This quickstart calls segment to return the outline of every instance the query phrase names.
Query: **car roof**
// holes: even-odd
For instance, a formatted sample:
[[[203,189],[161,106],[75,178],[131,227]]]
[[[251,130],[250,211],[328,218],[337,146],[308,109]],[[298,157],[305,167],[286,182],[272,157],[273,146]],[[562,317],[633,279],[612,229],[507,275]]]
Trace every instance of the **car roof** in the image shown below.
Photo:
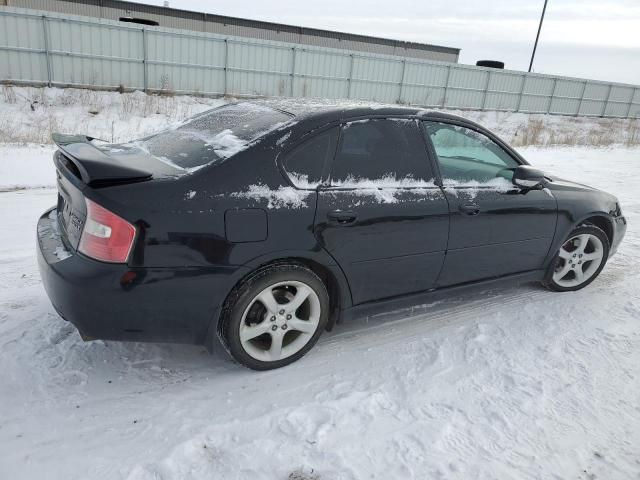
[[[377,116],[414,116],[425,120],[442,121],[448,121],[468,127],[484,133],[499,144],[522,162],[527,163],[525,159],[505,142],[488,129],[473,121],[463,117],[438,110],[414,106],[405,106],[394,104],[386,104],[353,100],[313,99],[275,97],[266,99],[251,99],[246,102],[262,105],[294,115],[293,124],[298,124],[302,131],[309,131],[330,123]]]
[[[434,118],[454,120],[470,124],[476,124],[464,118],[436,110],[412,106],[406,106],[349,100],[315,99],[285,98],[272,98],[268,99],[251,99],[246,102],[262,105],[294,115],[298,121],[309,120],[315,123],[338,121],[349,118],[373,116],[419,116],[423,118]]]

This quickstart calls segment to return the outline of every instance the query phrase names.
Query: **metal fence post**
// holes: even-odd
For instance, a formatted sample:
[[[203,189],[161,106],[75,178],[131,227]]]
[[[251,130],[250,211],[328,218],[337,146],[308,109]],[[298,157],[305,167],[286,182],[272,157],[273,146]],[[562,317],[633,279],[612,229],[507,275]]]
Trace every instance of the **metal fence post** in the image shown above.
[[[631,109],[633,105],[633,101],[635,97],[636,91],[637,93],[637,88],[633,88],[631,94],[631,96],[625,117],[625,118],[629,118],[630,116]]]
[[[349,99],[351,98],[352,90],[353,71],[354,67],[354,55],[350,53],[350,67],[348,79],[348,87],[347,98]]]
[[[52,86],[52,69],[49,48],[49,31],[47,17],[44,15],[42,15],[42,21],[44,44],[45,56],[46,60],[47,76],[47,86],[50,87]]]
[[[402,69],[401,80],[399,86],[399,93],[398,104],[402,104],[403,94],[404,85],[405,81],[406,63],[406,59],[402,59]]]
[[[548,115],[550,113],[553,99],[555,95],[557,84],[557,78],[554,78],[553,81],[553,87],[551,95],[550,95],[547,107],[546,112]]]
[[[484,89],[481,110],[485,110],[486,101],[491,77],[491,71],[487,71],[487,76]]]
[[[294,81],[295,77],[296,57],[296,51],[297,51],[296,47],[292,47],[292,66],[290,82],[290,96],[293,97],[294,95]]]
[[[225,37],[224,42],[224,81],[223,94],[226,96],[228,92],[228,39],[226,38]]]
[[[580,113],[584,98],[588,81],[585,80],[583,84],[583,86],[581,94],[580,99],[577,110],[575,116],[578,116]]]
[[[442,101],[442,108],[445,108],[447,103],[447,95],[448,89],[451,70],[451,65],[447,65],[447,71],[444,88],[444,93]]]
[[[602,109],[600,117],[604,117],[605,115],[609,100],[612,88],[612,86],[610,83],[609,85]]]
[[[143,86],[145,94],[148,90],[148,65],[147,58],[148,60],[147,51],[147,38],[146,29],[142,27],[142,36],[143,58]]]
[[[527,77],[523,73],[522,78],[522,83],[519,95],[517,106],[515,111],[518,112],[520,111],[522,100],[524,93],[526,82]]]

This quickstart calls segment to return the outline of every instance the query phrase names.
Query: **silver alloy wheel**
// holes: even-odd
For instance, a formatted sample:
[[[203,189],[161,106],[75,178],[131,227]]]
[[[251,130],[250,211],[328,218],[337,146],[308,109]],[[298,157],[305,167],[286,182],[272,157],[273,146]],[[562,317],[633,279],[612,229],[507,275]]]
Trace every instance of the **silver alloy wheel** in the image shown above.
[[[312,288],[303,282],[295,281],[286,281],[274,284],[261,291],[249,304],[243,313],[239,331],[241,344],[246,353],[258,360],[271,362],[284,359],[300,351],[312,338],[318,327],[321,314],[321,307],[318,295]]]
[[[571,238],[561,246],[559,253],[559,258],[553,276],[553,281],[561,287],[575,287],[589,280],[598,270],[602,261],[604,253],[604,248],[602,242],[597,236],[590,234],[580,234]]]

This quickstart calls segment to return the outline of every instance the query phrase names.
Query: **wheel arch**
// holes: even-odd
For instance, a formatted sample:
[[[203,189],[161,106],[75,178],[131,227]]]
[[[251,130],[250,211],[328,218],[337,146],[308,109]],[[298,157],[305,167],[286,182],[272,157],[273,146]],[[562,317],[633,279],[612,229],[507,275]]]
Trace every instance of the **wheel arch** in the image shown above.
[[[600,213],[594,214],[588,216],[575,224],[573,228],[575,229],[584,224],[588,224],[593,225],[599,228],[604,231],[609,241],[609,244],[612,245],[613,243],[614,228],[612,219],[605,213]]]
[[[244,265],[230,281],[230,287],[224,297],[224,301],[216,308],[205,338],[205,346],[211,351],[215,338],[219,333],[220,322],[222,318],[224,307],[229,298],[240,284],[260,270],[273,265],[288,263],[303,265],[319,276],[327,288],[330,301],[330,315],[326,330],[330,331],[337,321],[341,310],[352,305],[351,291],[345,276],[340,267],[320,254],[313,255],[308,252],[279,252],[281,254],[258,257]]]
[[[575,235],[582,234],[586,231],[597,233],[597,237],[605,236],[609,241],[607,246],[603,240],[605,250],[600,260],[600,264],[595,272],[591,272],[589,277],[585,279],[579,279],[579,283],[566,285],[561,284],[554,278],[556,265],[555,262],[549,264],[543,280],[542,285],[553,291],[573,291],[583,288],[591,283],[599,274],[604,267],[606,263],[610,246],[611,232],[607,234],[607,217],[603,215],[593,215],[587,217],[573,225],[572,229],[567,237],[567,240]],[[565,257],[564,274],[559,278],[564,280],[564,275],[568,274],[569,266],[566,262],[572,263],[570,257]],[[579,265],[583,263],[579,258],[573,258],[574,265],[569,268],[577,267],[584,273]],[[559,258],[560,252],[555,252],[553,259]],[[576,253],[581,253],[577,252],[571,256],[576,257]]]
[[[559,216],[555,234],[547,255],[543,265],[543,269],[547,270],[554,259],[558,250],[572,231],[584,224],[593,225],[603,230],[609,242],[612,246],[614,233],[613,220],[610,215],[603,211],[597,210],[592,210],[581,215],[569,214],[565,216]]]

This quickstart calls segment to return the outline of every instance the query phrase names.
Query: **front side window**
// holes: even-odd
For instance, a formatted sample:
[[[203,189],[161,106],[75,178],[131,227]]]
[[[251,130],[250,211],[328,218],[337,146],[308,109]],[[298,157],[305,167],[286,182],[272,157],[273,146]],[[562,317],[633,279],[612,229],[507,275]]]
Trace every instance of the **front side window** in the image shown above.
[[[508,170],[516,167],[520,164],[498,145],[486,136],[474,130],[460,126],[438,122],[425,121],[424,125],[434,147],[439,164],[441,174],[444,182],[451,181],[464,183],[475,182],[485,183],[496,178],[510,178]]]
[[[322,172],[323,167],[329,156],[333,155],[338,134],[338,128],[334,127],[318,134],[300,144],[287,154],[283,162],[284,168],[292,182],[297,188],[304,189],[315,189],[319,184],[321,180]]]
[[[331,186],[355,186],[367,184],[369,186],[392,187],[412,186],[431,181],[433,177],[426,155],[425,145],[417,121],[405,119],[373,119],[347,123],[342,128],[341,139],[332,166],[330,178]]]

